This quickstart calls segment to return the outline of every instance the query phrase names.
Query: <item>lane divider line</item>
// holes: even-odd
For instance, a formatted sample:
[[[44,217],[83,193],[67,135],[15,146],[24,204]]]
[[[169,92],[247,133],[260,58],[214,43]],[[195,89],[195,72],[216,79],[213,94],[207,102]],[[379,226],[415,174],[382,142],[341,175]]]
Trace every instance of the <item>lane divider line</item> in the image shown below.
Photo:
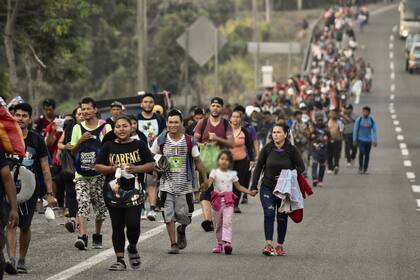
[[[45,280],[66,280],[82,272],[87,270],[96,265],[116,255],[113,248],[110,248],[106,250],[85,260],[78,264],[48,278]],[[152,229],[146,232],[141,234],[138,243],[141,243],[165,231],[167,225],[163,224]],[[192,217],[198,216],[202,214],[202,209],[197,209],[199,210],[194,211]]]
[[[415,193],[420,193],[420,186],[418,185],[412,185],[412,191]]]
[[[403,149],[407,149],[407,145],[404,143],[400,143],[400,148]]]
[[[404,160],[404,166],[407,167],[412,167],[412,163],[411,160]]]
[[[401,141],[405,141],[403,140],[405,139],[403,135],[399,134],[401,135],[397,135],[397,140]]]
[[[401,152],[403,156],[408,156],[409,154],[409,150],[407,149],[401,149]]]

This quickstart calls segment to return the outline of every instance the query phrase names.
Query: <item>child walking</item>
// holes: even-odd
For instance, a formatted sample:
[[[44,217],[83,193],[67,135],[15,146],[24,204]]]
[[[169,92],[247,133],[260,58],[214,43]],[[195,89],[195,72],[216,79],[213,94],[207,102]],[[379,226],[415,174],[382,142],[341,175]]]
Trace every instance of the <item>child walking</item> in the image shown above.
[[[256,190],[251,191],[239,184],[239,179],[236,171],[231,170],[233,162],[233,157],[231,151],[225,150],[219,154],[217,161],[218,161],[218,168],[211,171],[207,185],[208,186],[213,185],[214,189],[211,195],[211,204],[212,204],[216,233],[217,244],[212,251],[214,253],[222,253],[223,251],[227,254],[232,254],[232,215],[233,217],[235,203],[238,198],[233,191],[233,187],[239,191],[254,196],[258,193]]]

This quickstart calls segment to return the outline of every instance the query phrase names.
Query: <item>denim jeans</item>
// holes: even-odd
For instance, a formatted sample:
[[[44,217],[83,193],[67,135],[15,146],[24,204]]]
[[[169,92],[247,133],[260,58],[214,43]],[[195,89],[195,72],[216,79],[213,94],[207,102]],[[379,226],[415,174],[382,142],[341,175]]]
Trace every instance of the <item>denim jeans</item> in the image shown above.
[[[273,241],[274,229],[274,223],[277,215],[277,242],[281,244],[284,243],[287,230],[288,216],[287,214],[278,212],[278,207],[279,209],[281,203],[281,199],[277,197],[273,194],[273,190],[265,186],[261,186],[260,193],[260,198],[263,209],[264,215],[264,226],[265,240]]]
[[[369,163],[370,158],[370,154],[372,143],[370,142],[358,141],[359,151],[359,170],[367,171]]]

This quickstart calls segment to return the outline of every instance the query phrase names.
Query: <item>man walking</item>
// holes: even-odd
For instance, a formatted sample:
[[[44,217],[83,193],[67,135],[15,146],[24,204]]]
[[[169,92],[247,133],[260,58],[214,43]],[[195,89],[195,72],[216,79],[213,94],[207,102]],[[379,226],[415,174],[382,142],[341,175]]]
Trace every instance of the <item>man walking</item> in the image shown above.
[[[142,110],[138,117],[138,130],[143,133],[148,140],[148,147],[150,148],[157,136],[161,134],[166,127],[165,119],[163,116],[153,112],[153,109],[155,105],[155,100],[154,95],[150,93],[147,93],[143,95],[140,106]],[[156,177],[152,174],[145,174],[145,182],[146,190],[148,197],[150,208],[147,214],[147,218],[151,221],[156,221],[156,215],[157,192],[158,194],[157,185],[157,181]]]
[[[193,189],[195,186],[195,165],[204,183],[207,179],[205,168],[200,159],[200,154],[198,146],[192,136],[183,133],[183,118],[181,113],[177,110],[173,110],[168,113],[167,126],[169,132],[160,134],[156,140],[155,140],[151,149],[152,153],[163,155],[168,161],[168,166],[167,170],[163,170],[160,180],[161,202],[163,209],[163,215],[166,225],[171,245],[168,254],[178,254],[180,249],[184,249],[187,245],[186,234],[186,226],[191,223],[191,217],[193,210]],[[177,240],[175,233],[175,221],[180,224],[177,228]]]
[[[370,155],[372,144],[376,147],[378,142],[377,127],[374,119],[370,116],[371,112],[371,108],[366,106],[362,110],[362,116],[358,117],[355,123],[353,134],[353,139],[354,145],[358,145],[359,149],[359,174],[366,174],[369,165]]]
[[[75,157],[75,162],[76,172],[75,177],[78,208],[79,234],[74,246],[80,250],[86,250],[88,245],[88,240],[86,226],[90,210],[90,202],[92,204],[95,215],[96,232],[92,237],[92,248],[97,249],[102,249],[102,237],[101,232],[102,224],[105,218],[106,209],[103,197],[103,186],[105,181],[105,177],[95,171],[95,162],[100,150],[102,141],[107,132],[112,130],[111,126],[104,121],[97,118],[97,109],[95,101],[91,98],[87,97],[81,100],[82,113],[84,121],[74,126],[71,139],[72,153]]]
[[[353,145],[353,133],[356,117],[353,111],[353,105],[349,104],[345,106],[344,111],[341,115],[341,119],[344,125],[343,138],[344,138],[345,146],[345,154],[347,162],[347,167],[350,167],[354,161],[356,157],[357,151],[357,146]]]
[[[224,103],[223,99],[219,97],[214,97],[211,101],[209,109],[210,109],[210,116],[200,121],[194,129],[194,137],[201,149],[207,144],[215,144],[220,148],[232,148],[234,144],[232,127],[230,126],[229,122],[222,117],[222,114]],[[200,198],[204,219],[202,226],[205,231],[213,231],[214,229],[212,219],[211,206],[210,202],[211,198],[211,187],[210,189],[202,193]],[[217,154],[212,161],[216,164]],[[208,174],[212,170],[206,170]]]
[[[40,187],[39,181],[45,182],[46,188],[46,192],[49,206],[51,207],[54,202],[52,182],[52,178],[48,161],[48,150],[43,138],[38,134],[31,130],[32,118],[32,106],[26,103],[22,103],[15,106],[15,118],[22,131],[23,136],[25,140],[26,154],[22,161],[22,165],[34,173],[36,180],[36,185],[35,190],[31,198],[25,202],[19,204],[19,222],[18,227],[20,228],[19,245],[19,258],[16,267],[16,249],[17,231],[16,227],[7,226],[7,252],[10,260],[6,263],[5,271],[9,274],[27,273],[26,258],[30,243],[32,218],[36,208],[36,204],[39,197],[43,197],[46,193]]]

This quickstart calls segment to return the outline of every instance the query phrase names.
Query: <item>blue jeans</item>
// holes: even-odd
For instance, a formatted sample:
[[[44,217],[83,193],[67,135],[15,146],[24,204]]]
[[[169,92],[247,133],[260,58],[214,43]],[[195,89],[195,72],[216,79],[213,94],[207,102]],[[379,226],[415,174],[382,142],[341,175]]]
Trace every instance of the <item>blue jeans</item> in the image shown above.
[[[265,186],[261,186],[260,193],[260,198],[263,209],[264,215],[264,226],[265,240],[273,241],[274,229],[274,223],[277,215],[277,242],[283,245],[286,236],[288,219],[288,215],[284,213],[279,213],[278,209],[281,203],[281,199],[277,197],[273,194],[273,190]]]
[[[359,170],[367,171],[369,163],[370,155],[371,148],[372,144],[371,142],[366,142],[358,140],[359,152]]]

